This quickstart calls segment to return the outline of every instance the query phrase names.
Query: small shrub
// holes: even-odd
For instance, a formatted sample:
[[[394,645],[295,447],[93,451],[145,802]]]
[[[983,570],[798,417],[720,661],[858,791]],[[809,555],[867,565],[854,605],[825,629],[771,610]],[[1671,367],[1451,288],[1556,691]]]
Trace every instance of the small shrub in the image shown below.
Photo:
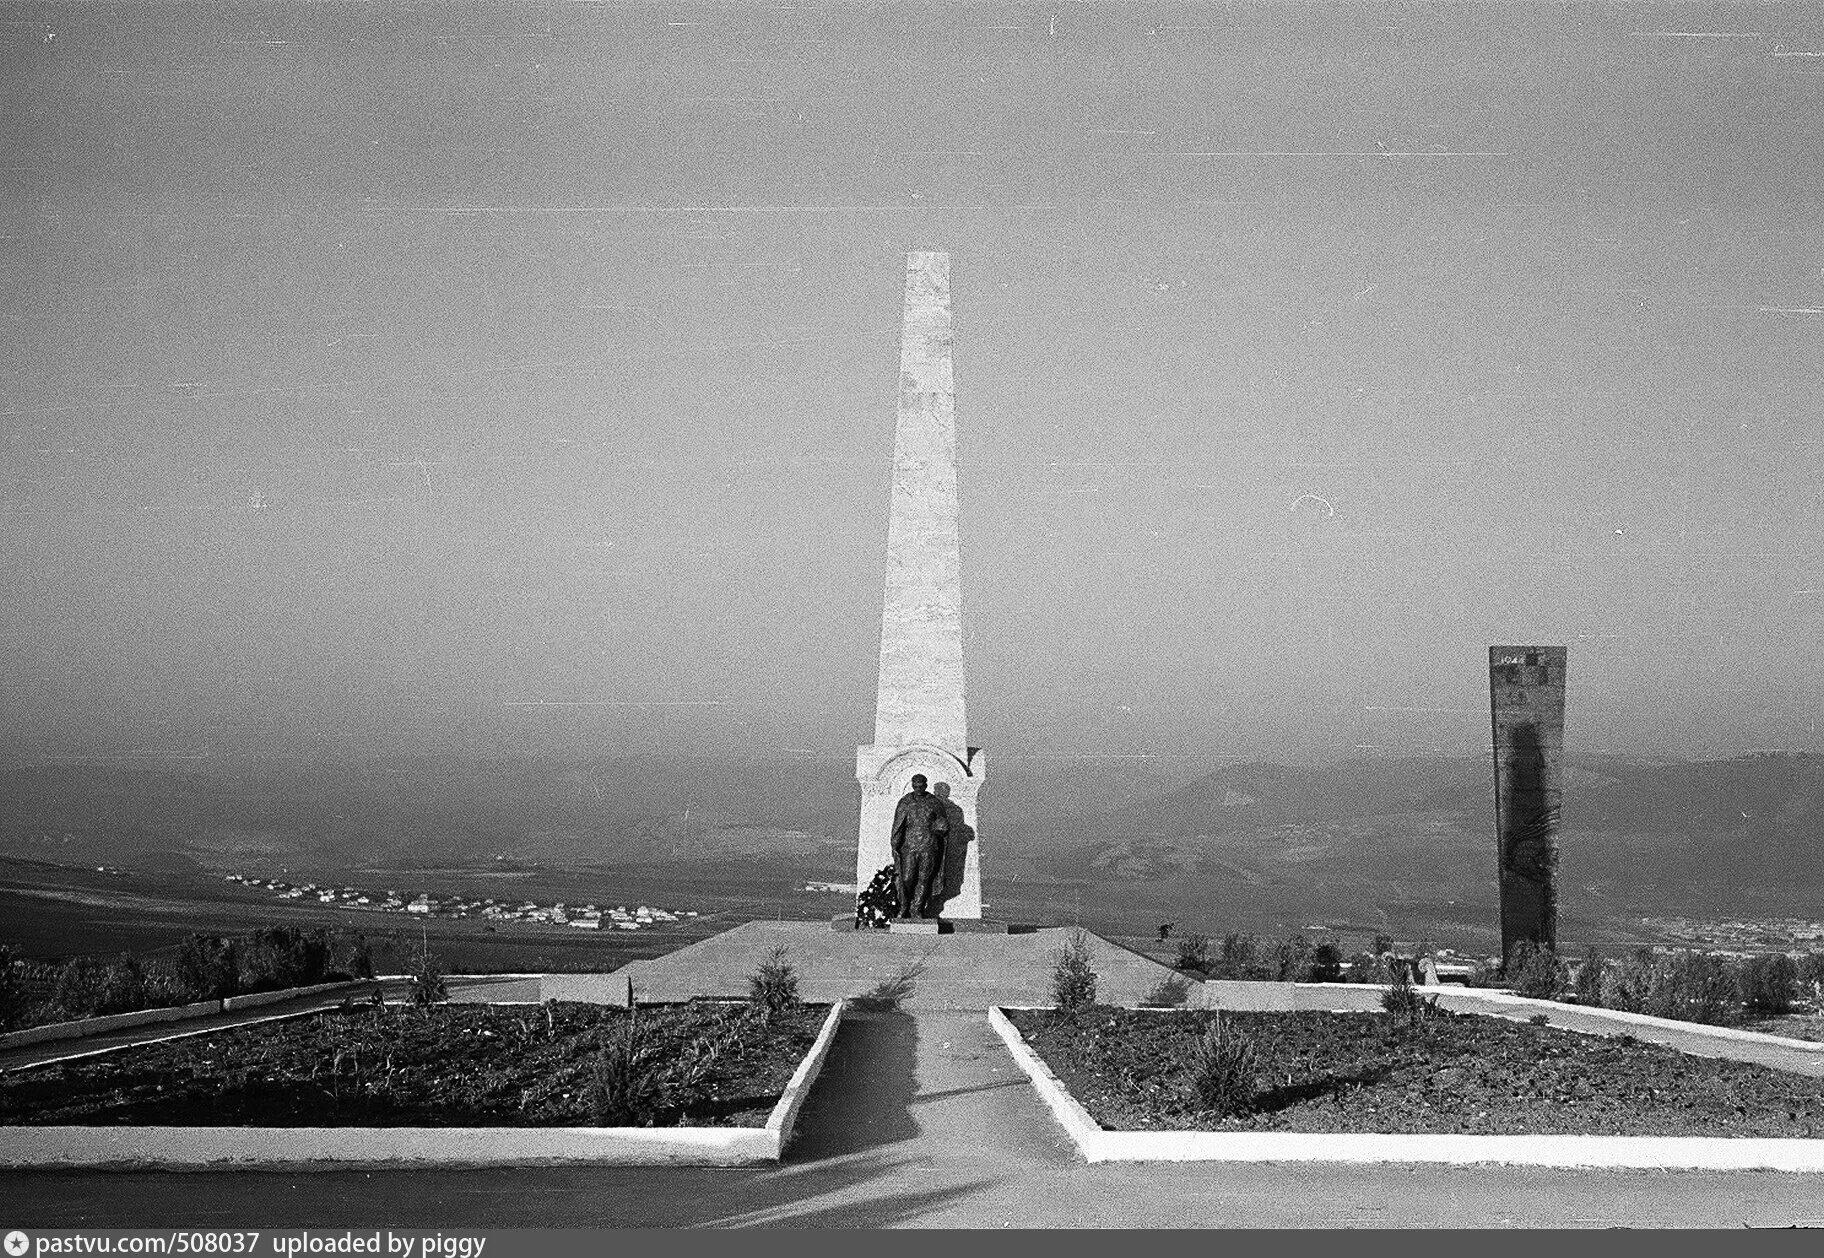
[[[188,1002],[218,999],[234,995],[238,989],[239,978],[238,951],[234,940],[200,933],[188,936],[179,947],[176,964],[178,981]]]
[[[1438,996],[1420,996],[1412,985],[1407,968],[1395,967],[1392,985],[1382,995],[1381,1002],[1383,1010],[1392,1015],[1397,1024],[1421,1029],[1439,1015]]]
[[[1157,987],[1142,1000],[1142,1005],[1177,1008],[1184,1005],[1189,995],[1188,981],[1180,975],[1172,974],[1161,980]]]
[[[58,972],[53,986],[51,1000],[61,1019],[72,1020],[94,1016],[101,1011],[107,979],[107,965],[97,958],[83,955],[67,960]]]
[[[1249,934],[1230,933],[1224,937],[1214,969],[1215,977],[1234,980],[1241,980],[1263,977],[1258,972],[1259,963],[1257,958],[1258,942],[1254,936]]]
[[[1055,954],[1052,978],[1056,1008],[1061,1012],[1075,1014],[1088,1010],[1096,1004],[1098,980],[1091,964],[1091,954],[1085,933],[1078,929]]]
[[[362,931],[339,932],[331,947],[330,970],[351,979],[371,979],[376,976],[372,948]]]
[[[123,954],[116,959],[105,964],[102,970],[100,996],[94,1011],[101,1014],[122,1013],[145,1009],[149,1006],[149,985],[144,965],[132,954]]]
[[[787,947],[781,944],[774,947],[749,978],[750,996],[754,1006],[759,1009],[763,1018],[768,1021],[790,1010],[799,1003],[799,979],[795,967],[787,959]]]
[[[1649,1011],[1660,1016],[1715,1025],[1730,1025],[1740,1021],[1740,986],[1722,958],[1684,951],[1676,955],[1668,962],[1658,1008]]]
[[[1391,953],[1395,944],[1392,937],[1384,933],[1377,933],[1373,938],[1371,950],[1377,956]]]
[[[1657,991],[1660,984],[1659,969],[1656,958],[1650,949],[1642,947],[1615,967],[1606,970],[1601,983],[1601,1003],[1607,1007],[1634,1013],[1647,1013],[1658,1000]]]
[[[263,927],[253,932],[240,954],[239,968],[242,988],[250,993],[312,985],[322,982],[327,969],[329,946],[326,931],[307,932],[295,926]]]
[[[1385,956],[1368,952],[1361,952],[1351,958],[1348,965],[1350,982],[1384,984],[1392,981],[1392,972]]]
[[[1343,959],[1341,949],[1336,943],[1327,941],[1317,945],[1312,955],[1309,970],[1309,982],[1331,983],[1343,981]]]
[[[1783,954],[1751,957],[1741,967],[1739,974],[1740,996],[1748,1012],[1758,1016],[1772,1016],[1789,1013],[1798,992],[1798,968],[1791,958]]]
[[[1307,976],[1312,950],[1310,942],[1301,935],[1282,940],[1275,949],[1272,962],[1273,970],[1272,979],[1281,982],[1296,982],[1304,980]]]
[[[411,973],[410,1001],[414,1006],[423,1009],[447,1000],[447,986],[444,969],[441,960],[425,946],[421,946]]]
[[[1218,1011],[1209,1021],[1191,1053],[1191,1084],[1198,1102],[1205,1110],[1223,1117],[1246,1114],[1253,1109],[1256,1097],[1256,1053],[1251,1040],[1234,1028]]]
[[[1578,969],[1573,990],[1579,1004],[1594,1006],[1601,1004],[1604,961],[1599,951],[1592,945],[1587,949]]]
[[[637,1011],[631,1009],[619,1025],[602,1033],[586,1096],[594,1123],[601,1126],[653,1126],[662,1112],[684,1106],[696,1098],[720,1051],[708,1037],[700,1037],[683,1054],[667,1057],[647,1035]],[[734,1040],[742,1037],[739,1023],[734,1026]]]
[[[1806,954],[1797,964],[1798,983],[1812,1001],[1824,999],[1824,953],[1812,952]]]
[[[1686,951],[1669,956],[1659,956],[1642,947],[1605,982],[1604,1001],[1609,1007],[1671,1019],[1727,1026],[1741,1020],[1742,995],[1738,979],[1722,958]]]
[[[602,1036],[589,1087],[588,1099],[593,1121],[599,1126],[652,1126],[664,1094],[658,1049],[647,1038],[637,1014],[631,1013],[624,1022]]]
[[[16,962],[11,945],[0,944],[0,1033],[22,1025],[26,1019],[30,1003],[23,965]]]
[[[1538,999],[1554,999],[1563,987],[1567,971],[1552,949],[1522,939],[1510,951],[1504,967],[1504,975],[1509,986],[1516,995]]]
[[[1201,975],[1207,975],[1212,967],[1208,952],[1209,940],[1204,934],[1192,933],[1180,939],[1178,945],[1177,968]]]

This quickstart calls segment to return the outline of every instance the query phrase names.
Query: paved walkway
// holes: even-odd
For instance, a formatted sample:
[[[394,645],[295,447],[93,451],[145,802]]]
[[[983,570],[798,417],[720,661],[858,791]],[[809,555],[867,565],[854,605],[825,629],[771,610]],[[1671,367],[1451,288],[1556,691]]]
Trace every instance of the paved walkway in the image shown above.
[[[457,1171],[185,1172],[0,1172],[0,1199],[9,1203],[9,1227],[420,1227],[452,1232],[468,1227],[1218,1227],[1783,1226],[1824,1220],[1818,1177],[1767,1173],[1566,1171],[1531,1168],[1384,1168],[1329,1165],[1083,1164],[978,1011],[865,1012],[844,1023],[783,1166],[761,1169],[559,1167]]]

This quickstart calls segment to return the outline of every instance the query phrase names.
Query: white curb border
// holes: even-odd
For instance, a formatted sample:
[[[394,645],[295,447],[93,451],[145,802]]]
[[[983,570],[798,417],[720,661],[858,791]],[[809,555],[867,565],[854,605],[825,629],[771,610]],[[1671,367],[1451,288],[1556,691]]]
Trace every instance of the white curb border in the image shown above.
[[[798,1112],[823,1065],[848,1002],[834,1003],[813,1044],[761,1128],[674,1127],[462,1128],[288,1128],[140,1126],[0,1126],[0,1167],[207,1166],[217,1169],[254,1169],[305,1163],[390,1167],[529,1165],[552,1164],[735,1166],[777,1162],[791,1137]]]
[[[1113,1131],[1103,1130],[1024,1040],[1000,1006],[989,1009],[989,1021],[1087,1161],[1163,1161],[1501,1164],[1577,1168],[1765,1170],[1824,1174],[1824,1140],[1781,1138],[1437,1135],[1354,1133]]]
[[[0,1035],[0,1050],[68,1039],[83,1038],[131,1027],[184,1021],[218,1015],[227,1012],[371,985],[378,980],[351,980],[243,995],[176,1006],[165,1006],[71,1021],[43,1024]]]
[[[1465,988],[1454,985],[1413,987],[1415,994],[1439,997],[1440,1008],[1500,1017],[1483,1008],[1463,1008],[1481,1001],[1532,1012],[1571,1014],[1614,1025],[1613,1034],[1627,1034],[1631,1026],[1676,1031],[1689,1036],[1764,1045],[1824,1054],[1824,1043],[1739,1028],[1689,1022],[1597,1006],[1580,1005],[1551,1000],[1523,997],[1502,989]],[[1388,985],[1354,984],[1296,984],[1298,991],[1372,992],[1377,994],[1389,990]],[[1318,1010],[1317,1004],[1300,1004],[1298,1010]],[[1561,1023],[1553,1023],[1561,1029],[1579,1030]],[[1336,1012],[1358,1012],[1352,1008]]]

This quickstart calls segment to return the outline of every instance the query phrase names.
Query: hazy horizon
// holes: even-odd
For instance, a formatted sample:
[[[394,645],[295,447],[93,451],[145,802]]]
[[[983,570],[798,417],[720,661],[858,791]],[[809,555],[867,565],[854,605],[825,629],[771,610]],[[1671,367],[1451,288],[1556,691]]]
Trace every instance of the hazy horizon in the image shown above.
[[[15,742],[43,757],[848,755],[872,730],[904,253],[932,247],[953,260],[970,737],[996,766],[1057,757],[1180,765],[1483,753],[1488,743],[1488,645],[1568,644],[1567,753],[1702,758],[1772,748],[1815,751],[1824,686],[1816,406],[1824,291],[1824,77],[1775,52],[1824,51],[1824,11],[1727,4],[948,6],[802,5],[792,11],[670,1],[620,6],[545,3],[422,10],[388,3],[198,9],[35,4],[0,29],[0,200],[7,547],[0,554],[0,690]]]

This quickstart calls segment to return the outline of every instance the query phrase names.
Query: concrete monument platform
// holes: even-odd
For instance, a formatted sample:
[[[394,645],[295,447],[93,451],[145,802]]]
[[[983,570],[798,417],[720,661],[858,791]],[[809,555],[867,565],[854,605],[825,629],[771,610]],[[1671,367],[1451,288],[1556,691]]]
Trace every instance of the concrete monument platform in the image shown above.
[[[941,917],[932,920],[937,926],[937,933],[1030,934],[1040,929],[1037,925],[1016,923],[984,918],[970,918],[952,919]],[[833,915],[830,921],[831,929],[841,931],[855,931],[861,929],[853,914]],[[899,923],[893,923],[888,929],[896,928]]]
[[[786,946],[786,960],[797,968],[802,998],[819,1002],[864,995],[895,985],[903,988],[899,1004],[913,1010],[985,1010],[993,1005],[1050,1004],[1053,960],[1074,929],[1042,928],[1019,934],[959,930],[949,934],[873,930],[832,930],[829,921],[749,922],[660,958],[636,961],[610,974],[544,975],[539,998],[624,1004],[627,978],[632,977],[636,1000],[679,1001],[702,997],[747,997],[750,976],[777,945]],[[1085,932],[1102,1001],[1124,1004],[1140,1003],[1175,974],[1170,968]]]

